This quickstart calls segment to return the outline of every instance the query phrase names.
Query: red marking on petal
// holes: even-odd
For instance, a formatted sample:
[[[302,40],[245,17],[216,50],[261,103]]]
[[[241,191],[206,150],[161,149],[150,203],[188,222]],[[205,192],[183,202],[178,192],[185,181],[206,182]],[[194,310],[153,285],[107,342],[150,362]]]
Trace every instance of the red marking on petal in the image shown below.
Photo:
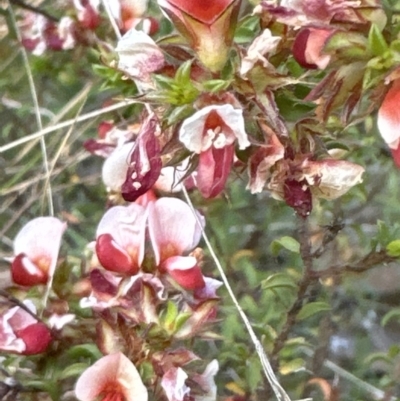
[[[206,151],[201,153],[199,159],[197,182],[198,188],[203,196],[207,198],[211,198],[217,196],[224,188],[230,172],[233,160],[234,152],[234,145],[229,145],[217,150],[213,145]]]
[[[215,21],[228,9],[230,5],[238,0],[168,0],[169,4],[177,8],[178,10],[187,14],[191,17],[205,24],[211,24]]]
[[[160,175],[162,167],[161,153],[159,144],[155,134],[157,123],[154,118],[148,118],[144,123],[131,156],[129,169],[128,167],[126,180],[122,186],[121,191],[123,197],[125,201],[134,202],[140,196],[147,192],[156,182]]]
[[[16,336],[24,341],[26,348],[22,354],[27,355],[32,355],[41,353],[45,351],[49,345],[52,340],[51,333],[47,326],[42,323],[38,322],[16,332]]]
[[[111,234],[102,234],[97,238],[96,245],[96,253],[99,260],[102,266],[106,269],[113,272],[129,274],[133,275],[137,273],[139,266],[134,262],[129,254],[117,246]]]
[[[196,258],[186,257],[182,257],[178,256],[176,257],[172,257],[168,259],[164,262],[163,267],[178,284],[184,288],[190,290],[200,289],[205,286],[205,282],[200,268],[197,264]],[[188,267],[188,260],[194,264]],[[182,263],[182,269],[180,269],[180,263]]]
[[[310,69],[314,69],[318,68],[316,64],[307,62],[307,58],[306,53],[309,38],[311,33],[311,29],[305,28],[300,31],[297,35],[294,42],[292,50],[295,59],[302,67]]]
[[[116,295],[118,291],[117,286],[110,282],[99,269],[95,269],[90,272],[90,279],[91,285],[94,291],[97,292],[114,296]]]
[[[15,257],[13,261],[11,266],[11,270],[12,280],[17,284],[24,286],[32,286],[42,284],[46,284],[48,279],[48,275],[44,272],[37,266],[36,274],[33,274],[28,271],[25,264],[29,262],[33,264],[28,258],[25,254],[21,253]]]
[[[88,139],[83,143],[84,149],[93,154],[101,156],[106,154],[110,154],[115,148],[115,147],[116,146],[98,142],[94,139]]]

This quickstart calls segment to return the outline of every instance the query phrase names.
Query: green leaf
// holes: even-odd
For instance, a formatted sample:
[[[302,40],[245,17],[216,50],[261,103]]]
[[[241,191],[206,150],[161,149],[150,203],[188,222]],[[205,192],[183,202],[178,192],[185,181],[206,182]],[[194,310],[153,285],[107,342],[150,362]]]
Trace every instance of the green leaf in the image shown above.
[[[77,359],[83,357],[88,357],[92,359],[92,360],[96,360],[102,357],[102,353],[101,353],[96,345],[92,344],[82,344],[84,345],[79,345],[71,347],[67,352],[68,356],[73,357],[71,358]]]
[[[190,312],[183,312],[185,313],[180,313],[177,317],[175,321],[174,327],[174,331],[178,331],[186,322],[192,315],[192,313]]]
[[[368,37],[368,42],[371,53],[376,56],[380,56],[382,55],[389,49],[387,44],[381,32],[377,26],[374,22],[371,26]]]
[[[400,257],[400,239],[390,242],[386,247],[386,250],[389,256],[396,257]]]
[[[231,81],[229,81],[218,79],[213,79],[215,80],[210,80],[206,81],[202,84],[204,89],[207,91],[214,93],[220,91],[225,90],[231,85]]]
[[[300,320],[304,320],[318,313],[323,312],[329,311],[331,310],[331,306],[325,302],[319,301],[310,303],[304,305],[300,311],[297,316],[297,320],[300,321]]]
[[[395,320],[400,321],[400,308],[396,308],[391,310],[382,317],[381,322],[381,326],[384,327],[388,324],[388,322],[392,320],[393,319],[397,319]]]
[[[300,251],[300,245],[298,241],[293,238],[289,236],[285,236],[273,241],[270,246],[271,251],[274,256],[276,256],[282,248],[284,248],[289,251],[295,253],[299,253]]]
[[[283,375],[288,375],[286,374],[294,373],[300,370],[303,370],[305,366],[305,362],[304,359],[300,358],[296,358],[289,361],[290,362],[282,363],[280,365],[279,372]]]
[[[275,290],[279,288],[282,288],[297,289],[297,285],[292,277],[284,273],[277,273],[270,276],[266,279],[261,282],[261,288],[265,290]]]
[[[59,379],[62,380],[72,377],[80,376],[82,372],[88,368],[90,366],[86,363],[76,363],[69,366],[60,373]]]

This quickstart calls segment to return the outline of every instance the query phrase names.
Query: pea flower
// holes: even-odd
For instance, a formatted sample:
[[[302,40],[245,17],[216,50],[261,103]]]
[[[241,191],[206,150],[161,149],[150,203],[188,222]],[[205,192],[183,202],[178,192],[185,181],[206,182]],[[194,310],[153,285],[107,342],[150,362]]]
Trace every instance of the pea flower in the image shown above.
[[[180,141],[184,144],[186,148],[195,153],[199,154],[199,163],[197,171],[197,185],[202,195],[207,198],[216,197],[224,188],[233,162],[234,156],[235,142],[237,141],[240,149],[244,149],[251,145],[245,131],[242,109],[236,109],[230,104],[224,105],[215,105],[207,106],[198,111],[184,121],[180,129],[179,135]]]
[[[17,284],[25,286],[31,286],[39,284],[46,284],[49,278],[53,276],[56,266],[62,236],[66,228],[67,224],[54,217],[39,217],[32,220],[25,225],[18,233],[14,241],[14,253],[15,257],[11,259],[11,273],[13,281]]]
[[[236,23],[241,1],[237,0],[158,0],[158,4],[172,21],[177,29],[189,42],[189,46],[195,50],[201,62],[214,73],[220,71],[227,61]]]
[[[45,324],[40,322],[25,310],[18,306],[12,308],[0,315],[0,350],[2,351],[26,355],[32,355],[41,353],[45,351],[52,340],[51,332]],[[32,313],[36,313],[36,309],[34,305],[31,301],[23,301]]]
[[[75,386],[75,394],[78,400],[83,401],[148,401],[148,393],[135,366],[126,356],[119,352],[103,357],[82,373]]]
[[[400,96],[400,79],[395,79],[392,84],[384,99],[382,104],[378,112],[377,124],[381,135],[390,148],[396,166],[400,168],[400,112],[399,108]]]
[[[133,78],[141,90],[146,90],[153,87],[151,78],[151,74],[161,68],[164,64],[164,56],[162,52],[150,36],[143,32],[132,28],[119,40],[115,51],[118,53],[119,59],[117,67]]]
[[[201,231],[190,207],[183,201],[173,198],[161,198],[155,201],[150,202],[147,208],[135,203],[125,206],[116,206],[109,209],[105,214],[99,224],[96,236],[96,252],[101,265],[107,270],[119,273],[131,275],[137,274],[144,258],[145,252],[145,237],[146,223],[148,226],[148,230],[155,258],[155,263],[160,273],[167,273],[182,287],[192,290],[204,287],[205,283],[196,257],[187,254],[196,246],[200,239]]]
[[[312,69],[325,69],[330,62],[331,56],[322,52],[327,41],[336,30],[323,28],[306,27],[306,28],[301,29],[297,35],[293,45],[293,55],[296,60],[302,67]]]

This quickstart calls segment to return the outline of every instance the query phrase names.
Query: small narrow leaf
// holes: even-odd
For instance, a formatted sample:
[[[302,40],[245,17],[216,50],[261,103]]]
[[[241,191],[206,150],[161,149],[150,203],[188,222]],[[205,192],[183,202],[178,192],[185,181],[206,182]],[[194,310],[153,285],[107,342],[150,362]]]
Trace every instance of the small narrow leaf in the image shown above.
[[[384,54],[388,49],[388,46],[382,34],[376,24],[372,24],[369,32],[368,41],[371,52],[376,56],[380,56]]]
[[[318,301],[316,302],[309,303],[305,305],[304,305],[302,309],[300,311],[297,316],[297,320],[304,320],[318,313],[323,312],[330,311],[331,309],[330,305],[325,302]]]
[[[280,288],[282,288],[297,289],[297,285],[292,277],[284,273],[278,273],[270,276],[266,279],[261,282],[261,288],[265,290],[274,290]]]
[[[400,308],[396,308],[389,311],[389,312],[384,315],[381,321],[381,326],[384,327],[392,320],[395,319],[396,321],[400,321]]]
[[[300,251],[300,245],[298,241],[293,238],[289,236],[285,236],[273,241],[270,246],[271,252],[275,255],[279,254],[280,249],[284,248],[289,251],[295,253],[299,253]]]

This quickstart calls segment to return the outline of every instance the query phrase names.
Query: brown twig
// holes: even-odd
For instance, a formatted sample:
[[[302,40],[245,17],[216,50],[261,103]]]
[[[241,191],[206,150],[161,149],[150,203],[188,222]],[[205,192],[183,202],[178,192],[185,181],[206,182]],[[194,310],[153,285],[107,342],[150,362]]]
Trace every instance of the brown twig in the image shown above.
[[[271,357],[272,361],[272,367],[276,370],[279,365],[279,360],[278,355],[287,340],[291,330],[295,323],[297,316],[303,305],[303,302],[308,289],[317,279],[313,274],[313,256],[311,250],[311,245],[309,239],[310,235],[309,234],[308,220],[300,217],[298,218],[299,224],[299,229],[298,229],[300,248],[300,253],[304,266],[304,271],[303,276],[298,285],[298,289],[295,301],[287,313],[286,321],[275,342]]]
[[[34,13],[42,15],[48,19],[55,22],[59,22],[59,18],[58,18],[39,8],[26,3],[21,0],[9,0],[11,4],[12,4],[21,8],[34,12]]]

